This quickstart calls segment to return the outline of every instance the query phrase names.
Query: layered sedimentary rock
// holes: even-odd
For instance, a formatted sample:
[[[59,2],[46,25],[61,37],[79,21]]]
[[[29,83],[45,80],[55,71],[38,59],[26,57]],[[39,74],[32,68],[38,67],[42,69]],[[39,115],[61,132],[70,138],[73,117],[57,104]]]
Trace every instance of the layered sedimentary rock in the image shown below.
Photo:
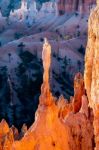
[[[88,97],[90,107],[93,109],[94,115],[94,130],[96,146],[96,150],[98,150],[99,148],[99,0],[97,0],[97,6],[92,13],[89,20],[89,25],[88,30],[89,28],[88,37],[88,42],[86,51],[85,62],[85,76],[84,74],[85,81],[85,85]]]
[[[95,0],[58,0],[58,6],[59,14],[61,14],[61,15],[65,13],[66,12],[71,12],[69,13],[73,12],[78,11],[81,13],[88,13],[95,3]]]
[[[46,11],[46,13],[50,13],[57,14],[57,9],[58,7],[58,11],[60,15],[65,14],[63,13],[68,12],[72,13],[70,12],[80,11],[82,13],[88,13],[93,6],[95,4],[96,0],[57,0],[53,1],[49,0],[41,0],[42,6],[40,3],[40,1],[31,0],[16,0],[12,2],[12,0],[1,0],[0,3],[0,8],[3,16],[9,16],[10,12],[12,13],[10,14],[14,14],[11,12],[15,11],[16,13],[16,9],[19,9],[20,11],[21,3],[23,1],[28,4],[27,5],[28,8],[32,7],[33,9],[31,10],[35,13],[37,13],[36,10],[37,12],[36,6],[40,5],[41,8],[44,14],[44,11]],[[31,15],[33,15],[32,13]]]

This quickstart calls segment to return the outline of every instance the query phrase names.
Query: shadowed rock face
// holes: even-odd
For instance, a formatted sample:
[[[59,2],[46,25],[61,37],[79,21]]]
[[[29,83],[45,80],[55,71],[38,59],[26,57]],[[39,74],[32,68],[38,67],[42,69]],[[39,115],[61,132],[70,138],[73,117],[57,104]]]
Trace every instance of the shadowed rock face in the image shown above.
[[[3,16],[9,16],[11,9],[13,11],[15,9],[19,9],[17,8],[21,7],[21,0],[0,0],[0,4],[1,12]]]

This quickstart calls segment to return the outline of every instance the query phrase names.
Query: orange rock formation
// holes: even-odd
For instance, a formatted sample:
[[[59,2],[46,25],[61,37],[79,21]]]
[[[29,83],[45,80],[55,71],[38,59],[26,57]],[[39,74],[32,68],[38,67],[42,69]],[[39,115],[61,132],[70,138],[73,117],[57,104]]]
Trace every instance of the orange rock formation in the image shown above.
[[[89,19],[89,23],[88,42],[86,51],[85,62],[85,77],[84,75],[85,81],[85,86],[87,93],[90,107],[93,109],[94,115],[94,132],[95,136],[96,148],[95,150],[99,150],[99,0],[97,0],[97,6],[92,13]]]
[[[81,73],[77,73],[76,77],[75,75],[74,84],[74,98],[73,109],[75,113],[79,111],[81,107],[82,103],[82,96],[85,94],[84,83],[83,77]]]
[[[46,38],[45,37],[45,42],[43,46],[42,56],[43,64],[44,71],[43,78],[43,83],[41,87],[41,93],[42,93],[40,97],[40,105],[51,105],[52,101],[52,95],[50,91],[49,82],[49,73],[51,61],[51,47]]]
[[[39,104],[37,112],[36,110],[35,118],[35,122],[25,134],[23,138],[22,139],[18,141],[14,141],[12,145],[12,150],[47,150],[77,150],[93,150],[93,127],[89,117],[88,102],[86,96],[82,96],[82,92],[78,92],[78,88],[81,91],[83,88],[83,80],[79,73],[76,77],[75,83],[76,81],[78,82],[78,86],[77,87],[77,82],[75,88],[76,94],[75,94],[73,99],[75,99],[80,101],[77,103],[81,105],[79,105],[76,110],[76,104],[74,109],[78,112],[73,113],[73,106],[75,101],[71,101],[69,104],[61,95],[59,101],[55,98],[53,97],[51,91],[50,93],[49,78],[49,73],[51,61],[51,47],[48,41],[46,39],[43,48],[42,56],[43,62],[44,71],[43,82],[41,89],[40,103]],[[82,98],[79,100],[78,97]],[[77,96],[77,92],[78,94],[80,96]]]
[[[51,47],[46,38],[43,47],[42,56],[44,72],[43,79],[43,83],[41,87],[41,95],[40,95],[38,108],[35,115],[35,121],[31,127],[27,131],[27,127],[24,125],[22,129],[20,135],[15,127],[10,128],[4,120],[0,124],[0,150],[57,150],[93,150],[95,147],[95,150],[99,150],[99,61],[99,51],[98,53],[99,47],[99,33],[98,35],[99,29],[98,27],[99,23],[99,0],[97,0],[97,6],[91,15],[89,21],[89,34],[85,60],[85,65],[84,82],[82,76],[79,72],[75,77],[74,82],[74,97],[71,97],[71,101],[65,100],[63,96],[60,96],[59,100],[54,97],[51,92],[49,83],[50,77],[49,75],[51,62]],[[87,95],[86,97],[85,94],[84,83],[85,84]],[[94,139],[96,144],[94,146]],[[94,116],[94,122],[93,119],[93,114]],[[95,133],[95,140],[94,138]]]

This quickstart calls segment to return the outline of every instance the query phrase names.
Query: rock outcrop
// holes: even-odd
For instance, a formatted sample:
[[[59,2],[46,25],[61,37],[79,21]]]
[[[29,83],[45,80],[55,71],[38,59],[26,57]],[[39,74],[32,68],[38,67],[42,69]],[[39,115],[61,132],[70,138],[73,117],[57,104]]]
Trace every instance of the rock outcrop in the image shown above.
[[[53,101],[52,100],[52,95],[50,91],[49,80],[50,77],[49,76],[50,67],[51,63],[51,47],[46,38],[45,37],[45,42],[43,48],[42,54],[43,66],[44,70],[43,79],[43,83],[41,87],[41,92],[40,101],[40,105],[47,105],[45,106],[51,105]]]
[[[93,109],[94,115],[94,130],[96,146],[96,150],[98,150],[99,148],[99,51],[99,30],[98,26],[99,24],[99,0],[97,0],[97,6],[92,13],[90,17],[89,22],[88,42],[86,51],[85,62],[85,76],[84,74],[85,82],[85,86],[87,93],[90,107]]]
[[[2,150],[4,146],[5,140],[6,135],[9,133],[9,129],[10,130],[8,125],[6,121],[3,119],[0,123],[0,150]]]
[[[81,99],[79,107],[79,110],[78,107],[74,114],[73,109],[74,101],[68,102],[61,96],[59,100],[59,101],[54,97],[53,96],[50,90],[49,82],[50,78],[49,73],[51,61],[51,47],[46,38],[44,43],[42,55],[44,71],[43,79],[43,83],[41,89],[41,95],[39,101],[39,105],[35,115],[35,122],[25,134],[23,138],[19,141],[17,141],[13,142],[12,146],[12,150],[36,150],[34,149],[43,150],[47,150],[45,149],[51,150],[55,149],[56,150],[93,150],[93,127],[91,122],[89,116],[88,102],[86,96],[84,96],[76,90],[76,96],[75,95],[74,98],[70,98],[73,100],[76,97],[80,97]],[[83,90],[82,89],[83,82],[78,82],[78,80],[74,81],[79,83],[78,84],[79,88],[79,90]],[[77,79],[77,78],[82,81],[82,78],[79,73],[76,78]],[[79,95],[81,96],[77,96],[77,93]],[[77,101],[79,99],[76,99],[76,103]],[[81,105],[81,110],[80,108]]]
[[[81,73],[77,73],[74,80],[74,98],[73,109],[76,114],[77,111],[78,113],[80,109],[82,104],[82,96],[85,94],[84,83],[83,77]]]
[[[20,17],[20,16],[24,17],[27,13],[25,10],[25,13],[23,8],[22,12],[20,12],[20,11],[22,7],[21,3],[22,4],[23,3],[24,9],[27,4],[29,19],[31,19],[35,18],[35,17],[38,13],[38,5],[40,5],[39,17],[40,16],[42,16],[52,14],[56,14],[56,15],[58,14],[63,15],[65,13],[69,13],[73,12],[72,13],[77,11],[81,13],[89,13],[91,9],[94,5],[96,2],[96,0],[57,0],[53,1],[49,0],[41,0],[41,4],[40,1],[30,0],[21,0],[13,1],[13,2],[10,0],[1,0],[0,3],[0,9],[2,13],[3,16],[8,17],[11,13],[11,15],[16,17],[16,16]],[[32,12],[34,13],[30,13],[30,9]],[[24,7],[24,2],[26,5]],[[24,13],[26,14],[24,16],[23,12]]]
[[[39,3],[34,0],[29,2],[26,0],[22,0],[21,3],[21,7],[19,9],[15,9],[13,12],[11,9],[9,19],[11,21],[15,21],[13,20],[17,21],[21,20],[19,21],[24,21],[26,24],[30,26],[31,25],[35,22],[35,20],[46,17],[46,16],[53,15],[55,16],[58,15],[57,7],[57,3],[53,1],[45,2],[43,3],[40,10],[37,9],[37,3]]]
[[[47,150],[45,149],[51,150],[55,149],[56,150],[93,150],[94,146],[93,122],[93,115],[92,111],[88,106],[88,100],[86,96],[85,97],[84,83],[82,75],[79,73],[75,76],[74,85],[74,97],[70,97],[70,101],[67,100],[66,101],[62,95],[59,99],[59,100],[54,97],[51,92],[49,83],[50,77],[51,54],[51,47],[46,38],[43,47],[42,56],[44,72],[43,79],[43,83],[41,87],[41,95],[40,95],[38,108],[35,115],[35,121],[31,127],[27,131],[27,126],[23,125],[21,132],[22,133],[18,133],[18,131],[13,125],[10,129],[8,125],[4,120],[0,123],[0,149],[3,150],[36,150],[34,149],[43,150]],[[97,134],[98,128],[96,128],[97,120],[98,119],[94,118],[94,122],[96,131]],[[95,113],[95,117],[99,116]],[[97,137],[96,139],[96,144],[97,142]],[[98,146],[97,149],[95,150],[98,150]]]
[[[92,0],[58,0],[58,6],[59,14],[61,15],[65,13],[66,12],[71,13],[72,12],[79,11],[82,15],[82,13],[86,13],[90,12],[90,10],[93,6],[95,4],[95,0],[90,1]]]

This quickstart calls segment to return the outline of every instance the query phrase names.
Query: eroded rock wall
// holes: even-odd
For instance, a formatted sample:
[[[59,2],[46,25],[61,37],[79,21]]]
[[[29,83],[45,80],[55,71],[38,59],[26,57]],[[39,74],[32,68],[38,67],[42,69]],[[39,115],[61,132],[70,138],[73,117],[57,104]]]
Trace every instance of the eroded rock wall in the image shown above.
[[[69,13],[73,12],[78,11],[81,13],[89,13],[91,8],[92,8],[95,3],[96,3],[95,0],[58,0],[58,6],[59,14],[61,15],[65,13]]]
[[[85,81],[85,86],[87,93],[90,107],[93,109],[94,115],[94,130],[96,146],[96,150],[98,150],[99,148],[99,0],[97,0],[97,6],[93,11],[89,19],[88,36],[88,40],[86,52],[85,61],[85,73],[84,77]]]

